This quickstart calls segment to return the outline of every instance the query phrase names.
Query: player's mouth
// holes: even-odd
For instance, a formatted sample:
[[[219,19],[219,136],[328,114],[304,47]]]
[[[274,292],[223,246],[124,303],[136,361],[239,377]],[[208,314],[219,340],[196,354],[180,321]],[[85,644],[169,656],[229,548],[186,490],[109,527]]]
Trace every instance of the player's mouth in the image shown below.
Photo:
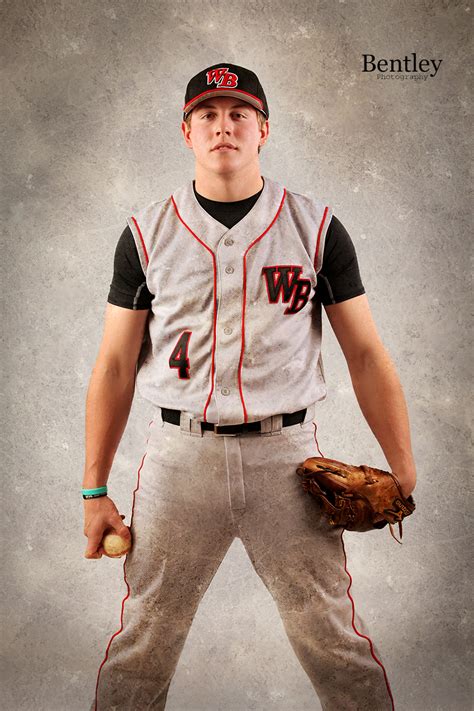
[[[235,146],[233,144],[227,143],[221,143],[223,144],[218,144],[212,149],[213,151],[222,152],[226,152],[234,150],[237,150]]]

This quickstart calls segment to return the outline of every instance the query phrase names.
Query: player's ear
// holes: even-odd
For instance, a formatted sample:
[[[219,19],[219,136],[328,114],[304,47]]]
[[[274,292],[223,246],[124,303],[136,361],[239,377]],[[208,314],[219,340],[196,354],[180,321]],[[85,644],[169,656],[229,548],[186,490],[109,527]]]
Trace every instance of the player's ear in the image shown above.
[[[259,146],[263,146],[266,142],[268,138],[269,134],[270,127],[269,126],[269,122],[268,119],[265,123],[265,125],[260,128],[260,139]]]
[[[187,124],[183,119],[181,126],[181,128],[186,145],[190,148],[192,148],[192,141],[190,137],[190,135],[191,129],[187,127],[189,126]]]

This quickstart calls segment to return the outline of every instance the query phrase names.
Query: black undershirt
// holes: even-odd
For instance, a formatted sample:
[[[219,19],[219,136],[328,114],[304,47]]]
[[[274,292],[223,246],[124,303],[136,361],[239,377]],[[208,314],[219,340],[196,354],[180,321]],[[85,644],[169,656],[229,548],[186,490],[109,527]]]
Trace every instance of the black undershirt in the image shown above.
[[[365,293],[360,274],[356,252],[350,236],[340,221],[333,215],[327,231],[321,269],[318,274],[315,298],[319,297],[324,305],[338,303]],[[150,309],[153,296],[147,288],[145,275],[141,266],[135,242],[128,224],[123,231],[116,245],[113,276],[107,301],[118,306],[135,310]],[[193,180],[194,193],[199,203],[211,216],[229,229],[239,222],[255,204],[263,189],[246,199],[232,202],[223,202],[211,200],[196,193]]]

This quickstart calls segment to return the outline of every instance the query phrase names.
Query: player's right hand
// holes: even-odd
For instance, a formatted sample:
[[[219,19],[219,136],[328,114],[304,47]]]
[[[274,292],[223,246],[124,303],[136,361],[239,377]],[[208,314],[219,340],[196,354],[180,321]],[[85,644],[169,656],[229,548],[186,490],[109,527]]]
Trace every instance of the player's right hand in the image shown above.
[[[129,528],[123,524],[124,515],[120,515],[113,501],[107,495],[93,499],[84,499],[84,534],[88,539],[88,541],[84,557],[90,559],[100,559],[104,553],[101,543],[106,529],[109,533],[111,530],[129,541],[131,534]]]

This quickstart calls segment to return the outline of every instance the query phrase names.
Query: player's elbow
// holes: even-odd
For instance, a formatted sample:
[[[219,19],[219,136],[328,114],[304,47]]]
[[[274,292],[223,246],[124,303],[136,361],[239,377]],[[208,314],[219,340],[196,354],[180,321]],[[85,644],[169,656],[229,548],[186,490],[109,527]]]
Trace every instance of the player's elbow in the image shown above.
[[[393,367],[393,362],[387,350],[382,342],[379,339],[374,342],[359,349],[346,356],[349,369],[353,369],[362,370],[371,369],[375,366],[381,365]]]

